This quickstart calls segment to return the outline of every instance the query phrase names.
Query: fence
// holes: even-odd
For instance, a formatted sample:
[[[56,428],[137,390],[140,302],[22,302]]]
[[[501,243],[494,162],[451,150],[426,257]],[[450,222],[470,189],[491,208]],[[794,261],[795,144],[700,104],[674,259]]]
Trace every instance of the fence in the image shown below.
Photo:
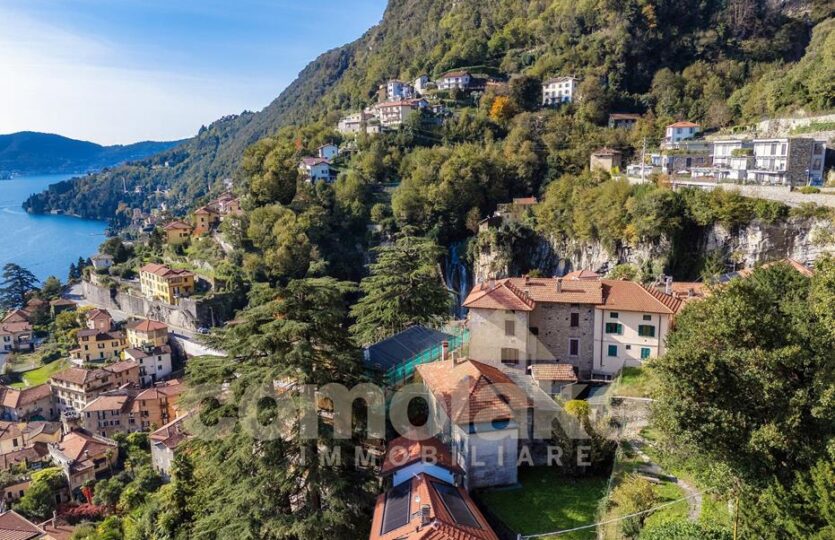
[[[386,382],[390,385],[394,385],[401,384],[412,377],[417,366],[428,363],[434,362],[441,359],[443,355],[443,344],[438,344],[415,355],[407,359],[403,362],[389,369],[385,374]],[[461,349],[469,341],[469,331],[465,329],[458,335],[454,335],[448,342],[450,355],[454,351]]]

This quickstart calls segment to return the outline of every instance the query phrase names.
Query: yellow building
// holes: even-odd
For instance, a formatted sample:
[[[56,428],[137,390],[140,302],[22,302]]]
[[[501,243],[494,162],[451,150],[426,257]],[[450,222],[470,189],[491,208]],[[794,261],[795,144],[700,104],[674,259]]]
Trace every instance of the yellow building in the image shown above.
[[[72,358],[78,365],[87,362],[101,362],[121,359],[121,352],[128,346],[124,334],[119,331],[111,331],[105,332],[95,329],[80,329],[77,334],[78,349],[72,351]]]
[[[195,224],[193,232],[193,236],[200,236],[209,232],[213,226],[219,222],[219,213],[209,206],[205,206],[198,209],[194,212],[194,220]]]
[[[192,231],[192,226],[180,220],[176,220],[169,223],[162,228],[165,235],[166,241],[169,245],[179,245],[188,241]]]
[[[172,269],[164,265],[152,263],[146,265],[140,269],[140,281],[141,291],[147,298],[162,301],[175,306],[178,297],[191,295],[195,290],[195,277],[192,272],[185,270]]]
[[[146,346],[155,347],[161,347],[168,344],[168,328],[165,324],[158,321],[146,320],[140,320],[126,324],[128,342],[131,347],[141,348]]]

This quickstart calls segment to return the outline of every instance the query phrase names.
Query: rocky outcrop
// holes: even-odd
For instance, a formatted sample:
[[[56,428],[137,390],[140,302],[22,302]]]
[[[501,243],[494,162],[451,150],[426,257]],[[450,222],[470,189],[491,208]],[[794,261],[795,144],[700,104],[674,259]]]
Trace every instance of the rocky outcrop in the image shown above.
[[[474,259],[474,279],[477,284],[488,279],[518,275],[534,268],[544,275],[563,275],[571,270],[587,268],[604,273],[621,264],[631,264],[641,267],[664,267],[674,248],[671,238],[652,243],[626,244],[613,250],[598,242],[584,243],[561,239],[539,237],[533,247],[521,253],[515,253],[487,241],[480,241]],[[804,263],[813,262],[825,254],[835,254],[835,225],[831,220],[792,218],[773,224],[757,220],[744,227],[734,230],[721,225],[715,225],[704,230],[701,238],[689,239],[696,248],[695,257],[718,253],[724,258],[730,270],[754,266],[759,263],[786,258],[792,258]],[[678,279],[689,278],[693,276],[673,276]]]

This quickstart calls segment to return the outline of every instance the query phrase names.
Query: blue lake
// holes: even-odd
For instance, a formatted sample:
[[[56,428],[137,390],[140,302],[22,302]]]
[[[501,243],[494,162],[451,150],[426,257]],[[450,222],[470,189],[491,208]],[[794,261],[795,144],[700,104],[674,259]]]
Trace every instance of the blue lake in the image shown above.
[[[86,220],[66,216],[50,215],[30,215],[23,210],[21,205],[29,195],[43,190],[49,185],[71,177],[71,175],[49,175],[45,176],[19,177],[11,180],[0,180],[0,267],[9,262],[14,262],[32,271],[38,279],[43,280],[52,274],[66,282],[69,265],[77,260],[79,256],[88,257],[96,253],[99,245],[105,240],[104,234],[106,223],[102,221]]]

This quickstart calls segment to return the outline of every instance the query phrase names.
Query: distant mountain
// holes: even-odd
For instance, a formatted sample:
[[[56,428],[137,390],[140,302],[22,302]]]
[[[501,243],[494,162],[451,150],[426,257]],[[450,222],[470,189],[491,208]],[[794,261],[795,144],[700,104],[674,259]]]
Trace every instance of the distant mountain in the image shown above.
[[[59,135],[26,131],[0,136],[0,178],[12,175],[63,174],[84,173],[118,165],[129,161],[136,160],[167,150],[181,143],[182,141],[161,142],[147,141],[126,145],[104,146],[90,142],[77,140]]]

